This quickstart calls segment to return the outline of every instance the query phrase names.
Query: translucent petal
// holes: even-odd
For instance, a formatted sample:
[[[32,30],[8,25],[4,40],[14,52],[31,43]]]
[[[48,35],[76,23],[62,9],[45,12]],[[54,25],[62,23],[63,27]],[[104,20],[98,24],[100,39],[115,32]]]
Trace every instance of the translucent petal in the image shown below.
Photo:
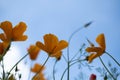
[[[90,64],[94,59],[98,57],[96,54],[92,53],[92,55],[91,53],[89,57],[88,55],[88,60]]]
[[[56,47],[53,52],[54,53],[55,53],[59,51],[60,51],[68,46],[68,42],[64,41],[66,40],[61,40]]]
[[[37,45],[40,49],[45,51],[48,52],[48,49],[47,51],[46,47],[42,42],[38,41],[36,43],[36,47]]]
[[[4,38],[8,41],[10,41],[12,37],[12,26],[11,22],[7,21],[5,21],[0,24],[0,28],[4,31]]]
[[[100,52],[103,52],[102,48],[98,47],[87,47],[86,50],[88,52],[98,52],[96,53]]]
[[[96,39],[96,41],[103,50],[105,50],[106,46],[104,34],[99,34]]]
[[[55,48],[58,43],[58,39],[55,35],[51,34],[46,34],[44,37],[44,42],[46,47],[50,54],[51,52],[52,54],[53,49]]]
[[[40,71],[41,70],[42,72],[45,68],[45,67],[41,65],[36,63],[32,69],[31,67],[31,71],[36,73]]]
[[[31,45],[28,50],[29,55],[31,60],[36,60],[37,57],[40,51],[40,48],[36,47],[38,46],[32,45]]]
[[[6,38],[4,33],[1,33],[0,35],[0,39],[3,41],[4,41],[8,38]]]
[[[56,57],[57,60],[61,60],[60,59],[62,55],[62,51],[60,51],[56,53],[49,55],[52,57]]]
[[[12,39],[14,40],[12,41],[23,41],[27,40],[28,36],[24,35],[20,36]]]
[[[13,41],[23,41],[27,39],[27,36],[23,36],[23,34],[26,30],[27,26],[24,22],[20,22],[19,24],[14,27],[12,33]]]

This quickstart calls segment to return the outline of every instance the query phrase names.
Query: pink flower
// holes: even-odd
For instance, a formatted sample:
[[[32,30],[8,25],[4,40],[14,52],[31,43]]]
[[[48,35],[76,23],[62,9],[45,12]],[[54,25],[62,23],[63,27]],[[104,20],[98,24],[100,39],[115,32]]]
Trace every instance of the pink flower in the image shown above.
[[[90,79],[88,80],[96,80],[96,75],[95,74],[91,74]]]

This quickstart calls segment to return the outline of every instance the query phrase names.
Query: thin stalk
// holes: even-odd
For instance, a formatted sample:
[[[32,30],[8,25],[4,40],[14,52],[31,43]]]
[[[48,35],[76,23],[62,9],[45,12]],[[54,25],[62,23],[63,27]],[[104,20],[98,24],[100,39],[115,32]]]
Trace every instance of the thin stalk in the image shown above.
[[[35,75],[32,79],[33,80],[34,80],[35,77],[38,76],[41,71],[41,70],[45,65],[50,57],[49,55],[40,69]],[[41,78],[39,76],[39,79],[38,80]]]
[[[80,61],[84,61],[86,59],[80,60],[76,59],[77,60],[73,60],[75,61],[71,64],[70,64],[69,68],[73,66],[75,64]],[[68,69],[68,66],[64,71],[62,75],[60,80],[63,80],[63,78],[65,74]]]
[[[68,62],[67,63],[68,69],[67,76],[67,80],[69,80],[69,75],[70,71],[69,67],[70,65],[69,52],[69,47],[68,45],[67,52],[67,56]],[[81,27],[79,28],[72,33],[69,38],[68,42],[70,45],[70,42],[73,36],[83,28],[85,27]]]
[[[56,60],[53,66],[53,80],[55,80],[55,68],[57,61],[58,60]]]
[[[65,74],[68,69],[68,66],[64,71],[62,75],[60,80],[63,80],[63,78]],[[76,63],[77,63],[77,61],[73,63],[69,66],[69,68]]]
[[[29,71],[29,75],[27,80],[30,80],[31,72],[32,71]],[[33,64],[33,60],[30,64],[30,66],[31,68]]]
[[[2,68],[3,72],[2,76],[3,80],[5,79],[5,72],[4,65],[4,61],[2,59]]]
[[[115,61],[118,66],[120,66],[120,63],[111,55],[107,52],[104,52],[109,56]]]
[[[65,56],[64,55],[63,53],[62,55],[63,57],[66,62],[67,62],[67,60]]]
[[[8,78],[11,72],[16,66],[17,65],[28,55],[28,53],[22,57],[10,70],[8,73],[7,79]]]
[[[70,36],[68,42],[70,45],[70,42],[73,36],[82,29],[85,28],[86,28],[93,22],[91,21],[87,23],[83,26],[75,30]],[[67,56],[68,62],[67,63],[68,69],[67,76],[67,80],[69,80],[70,68],[69,70],[70,65],[69,52],[69,47],[68,45],[67,52]]]
[[[73,59],[78,55],[79,51],[71,58],[70,62],[72,62]]]
[[[100,56],[99,58],[102,64],[106,70],[114,80],[116,80],[109,70],[108,69],[102,60]]]

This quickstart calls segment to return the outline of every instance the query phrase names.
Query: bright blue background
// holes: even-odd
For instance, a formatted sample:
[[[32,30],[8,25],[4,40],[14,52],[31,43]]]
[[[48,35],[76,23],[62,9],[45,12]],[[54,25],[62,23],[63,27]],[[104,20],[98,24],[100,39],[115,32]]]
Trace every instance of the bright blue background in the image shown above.
[[[26,51],[30,44],[34,44],[35,42],[39,40],[43,40],[42,37],[43,35],[47,33],[51,33],[55,34],[59,37],[60,41],[62,39],[68,40],[69,37],[71,33],[77,29],[82,26],[86,23],[90,21],[93,21],[92,25],[86,29],[81,30],[81,31],[74,36],[71,42],[70,48],[71,56],[77,51],[84,41],[87,44],[86,37],[94,43],[96,44],[95,41],[96,36],[101,33],[103,33],[105,34],[106,42],[106,46],[107,46],[106,50],[112,55],[119,61],[120,61],[119,55],[120,48],[119,50],[120,41],[119,43],[120,35],[120,1],[118,0],[0,0],[0,22],[7,20],[11,21],[13,24],[14,25],[18,24],[20,21],[24,21],[27,24],[28,28],[26,32],[26,33],[29,37],[27,41],[22,43],[16,43],[17,47],[18,45],[20,49],[23,50],[23,56],[26,52]],[[74,70],[72,71],[75,71],[72,77],[71,76],[71,80],[76,76],[77,76],[77,72]],[[107,57],[103,55],[104,59],[107,60],[106,58]],[[94,65],[97,65],[97,58],[95,61],[96,64]],[[53,64],[52,61],[47,65],[52,64]],[[41,63],[39,59],[38,58],[39,63]],[[76,66],[74,69],[77,68]],[[44,58],[40,59],[43,60],[43,59]],[[87,71],[88,70],[84,71],[87,72]]]

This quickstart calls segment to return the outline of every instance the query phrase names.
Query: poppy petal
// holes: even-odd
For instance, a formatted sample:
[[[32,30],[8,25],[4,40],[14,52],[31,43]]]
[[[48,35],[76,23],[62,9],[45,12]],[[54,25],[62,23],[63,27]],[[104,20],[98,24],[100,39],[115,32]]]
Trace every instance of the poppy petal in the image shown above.
[[[41,49],[47,52],[49,51],[47,50],[46,47],[42,42],[38,41],[36,42],[36,46],[37,46]]]
[[[26,35],[24,35],[19,37],[13,38],[13,41],[23,41],[27,40],[28,36]]]
[[[1,33],[0,35],[0,39],[3,41],[5,41],[6,40],[5,35],[6,34]]]
[[[105,38],[103,33],[101,34],[99,34],[96,39],[96,41],[100,46],[104,51],[106,47],[105,42]]]
[[[102,49],[99,47],[87,47],[86,50],[88,52],[98,52],[96,53],[101,52],[102,52]]]
[[[45,69],[46,68],[41,65],[36,63],[32,69],[31,67],[31,71],[36,73],[39,72],[40,69],[41,71]],[[41,70],[41,68],[42,68],[42,69]]]
[[[58,42],[58,39],[55,35],[51,34],[46,34],[44,37],[44,42],[47,49],[49,53],[51,53],[53,49],[54,49]]]
[[[91,63],[95,58],[100,57],[96,54],[93,53],[89,55],[88,58],[89,63]]]
[[[12,26],[11,22],[7,21],[5,21],[1,23],[0,26],[0,27],[4,32],[5,33],[4,38],[8,41],[10,41],[12,37]]]
[[[57,60],[61,60],[60,59],[62,55],[62,51],[60,51],[54,54],[49,55],[52,57],[56,57]]]
[[[0,42],[0,55],[2,55],[4,50],[3,43]]]
[[[31,45],[28,50],[29,55],[31,60],[36,60],[37,57],[40,51],[40,47],[39,49],[36,45]]]
[[[68,42],[64,41],[66,40],[61,40],[56,47],[53,52],[54,53],[55,53],[59,51],[60,51],[68,46]]]
[[[13,33],[12,31],[13,38],[14,40],[12,41],[25,41],[27,38],[27,36],[22,34],[26,31],[27,25],[23,22],[21,22],[13,28]]]

